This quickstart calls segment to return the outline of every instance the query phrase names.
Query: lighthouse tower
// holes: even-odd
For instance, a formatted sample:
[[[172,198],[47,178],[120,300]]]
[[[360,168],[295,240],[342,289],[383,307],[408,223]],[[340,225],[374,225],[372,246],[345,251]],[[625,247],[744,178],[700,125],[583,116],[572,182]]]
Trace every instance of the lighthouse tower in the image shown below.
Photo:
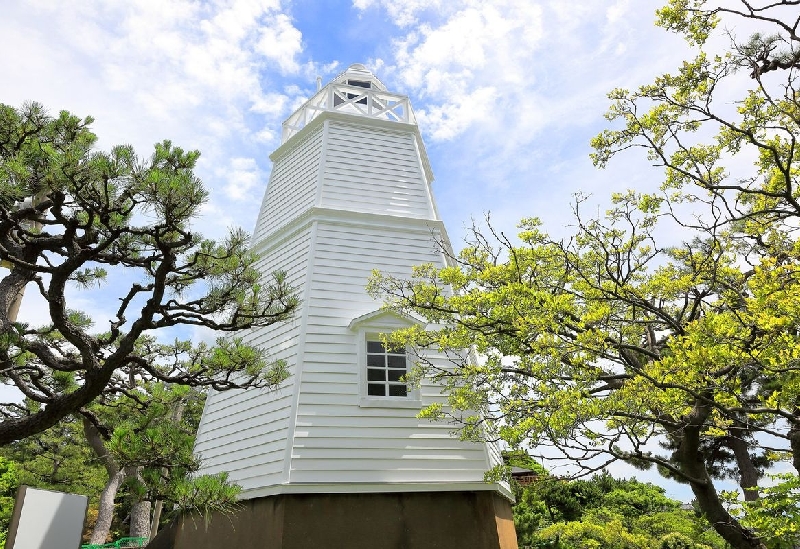
[[[442,268],[446,260],[434,241],[447,239],[431,193],[432,172],[408,97],[388,92],[380,80],[362,65],[353,65],[320,90],[284,122],[281,146],[271,155],[273,167],[252,240],[265,275],[282,269],[302,297],[301,312],[293,321],[245,332],[245,342],[266,350],[272,358],[286,360],[291,377],[278,389],[216,393],[209,396],[197,436],[196,451],[203,463],[202,473],[225,473],[242,487],[242,507],[231,520],[220,518],[208,532],[185,528],[177,533],[177,547],[348,548],[516,548],[506,485],[485,483],[483,473],[501,462],[494,445],[458,440],[451,425],[415,417],[424,406],[446,401],[439,387],[427,382],[408,388],[402,378],[414,362],[405,352],[385,348],[379,335],[418,321],[386,311],[364,291],[372,269],[407,278],[413,266],[429,262]]]

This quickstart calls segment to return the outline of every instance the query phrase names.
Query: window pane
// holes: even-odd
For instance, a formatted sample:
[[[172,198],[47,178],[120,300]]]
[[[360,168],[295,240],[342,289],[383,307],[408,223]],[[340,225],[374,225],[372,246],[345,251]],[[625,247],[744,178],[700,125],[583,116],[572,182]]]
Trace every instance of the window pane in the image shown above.
[[[386,381],[386,369],[380,369],[368,368],[368,381]]]
[[[367,353],[384,353],[385,351],[383,343],[379,341],[367,341]]]
[[[369,396],[375,396],[408,397],[408,391],[407,386],[402,380],[407,373],[407,362],[405,348],[401,346],[397,347],[387,347],[382,341],[367,341],[367,392]]]
[[[403,397],[407,396],[407,389],[406,385],[389,385],[389,396],[403,396]]]
[[[400,381],[401,377],[403,377],[406,373],[406,369],[389,369],[388,372],[388,381]]]
[[[371,89],[371,82],[367,81],[352,80],[348,80],[347,83],[352,86],[355,86],[369,89],[370,87]]]

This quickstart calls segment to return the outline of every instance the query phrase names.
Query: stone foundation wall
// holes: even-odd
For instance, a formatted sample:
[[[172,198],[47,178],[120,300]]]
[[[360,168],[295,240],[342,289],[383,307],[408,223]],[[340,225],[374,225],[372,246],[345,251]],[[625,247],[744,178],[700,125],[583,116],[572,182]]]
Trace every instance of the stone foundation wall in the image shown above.
[[[207,529],[201,517],[186,517],[179,523],[160,533],[149,545],[149,549],[423,549],[518,549],[510,505],[507,500],[491,491],[470,492],[439,492],[360,494],[320,494],[280,495],[243,501],[240,509],[229,516],[213,515]]]

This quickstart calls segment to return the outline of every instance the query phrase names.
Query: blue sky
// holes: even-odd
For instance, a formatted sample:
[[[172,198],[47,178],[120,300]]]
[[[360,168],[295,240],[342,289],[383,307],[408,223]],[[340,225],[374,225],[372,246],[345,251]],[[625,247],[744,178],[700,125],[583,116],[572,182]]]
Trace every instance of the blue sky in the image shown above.
[[[441,214],[456,244],[472,217],[482,218],[487,210],[503,229],[512,231],[520,217],[541,216],[550,226],[563,228],[572,194],[579,191],[605,198],[611,191],[658,180],[659,172],[643,170],[642,159],[633,155],[602,172],[589,163],[589,139],[604,127],[605,94],[614,87],[632,87],[674,67],[686,53],[682,40],[652,26],[657,1],[599,0],[584,2],[504,0],[487,1],[387,0],[279,0],[75,2],[25,0],[0,6],[0,34],[7,45],[0,53],[0,101],[14,105],[36,99],[55,111],[66,108],[79,115],[94,115],[101,148],[129,141],[144,155],[156,141],[166,138],[204,153],[198,172],[212,192],[202,229],[210,235],[222,234],[228,225],[239,224],[251,230],[270,169],[269,154],[278,144],[281,122],[314,91],[317,75],[326,82],[354,62],[366,63],[393,91],[409,95],[416,112],[436,177],[434,188]]]
[[[658,73],[673,70],[688,53],[682,39],[652,26],[657,0],[594,0],[585,3],[556,0],[402,0],[148,0],[63,2],[54,0],[22,0],[0,4],[0,34],[6,47],[0,50],[0,102],[13,105],[36,99],[54,112],[64,108],[82,116],[93,115],[100,148],[131,142],[142,155],[149,155],[153,143],[168,138],[180,146],[203,151],[197,171],[211,192],[197,227],[207,236],[220,237],[234,224],[252,231],[271,167],[268,156],[279,144],[282,121],[315,91],[317,76],[327,82],[355,61],[368,65],[393,92],[407,94],[411,98],[436,178],[433,185],[441,216],[457,249],[472,219],[481,220],[488,211],[497,227],[512,235],[521,217],[540,216],[551,233],[569,232],[571,195],[581,191],[601,205],[613,191],[657,186],[661,176],[641,155],[629,154],[606,170],[596,170],[589,161],[589,139],[606,126],[607,91],[649,82]],[[98,320],[108,316],[102,305],[79,294],[77,304]],[[28,299],[22,313],[24,320],[42,318],[43,304]]]
[[[553,234],[568,231],[571,195],[588,192],[601,205],[614,190],[657,187],[662,173],[632,152],[602,171],[591,167],[588,140],[605,127],[606,92],[649,82],[658,74],[674,70],[689,51],[681,39],[653,26],[654,12],[661,2],[650,0],[461,0],[128,0],[124,2],[23,0],[0,4],[0,76],[0,102],[13,105],[36,99],[54,112],[62,109],[94,117],[101,148],[131,142],[143,156],[149,154],[153,143],[168,138],[182,147],[202,150],[198,173],[212,193],[198,226],[208,236],[222,236],[232,224],[252,230],[270,171],[269,155],[279,144],[281,122],[315,90],[317,75],[327,82],[352,63],[365,63],[392,91],[410,96],[435,173],[434,191],[440,211],[456,248],[471,220],[490,212],[497,227],[512,234],[519,219],[538,215]],[[24,304],[22,319],[35,321],[44,312],[39,304]],[[75,305],[102,317],[102,304],[86,300]]]

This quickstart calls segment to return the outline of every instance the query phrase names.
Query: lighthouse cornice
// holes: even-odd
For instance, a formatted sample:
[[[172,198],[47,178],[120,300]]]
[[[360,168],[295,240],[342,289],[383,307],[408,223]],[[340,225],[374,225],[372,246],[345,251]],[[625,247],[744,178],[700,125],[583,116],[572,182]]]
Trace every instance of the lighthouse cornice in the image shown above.
[[[511,501],[515,500],[513,494],[507,485],[503,484],[487,482],[481,478],[474,481],[458,482],[431,482],[409,483],[400,482],[362,483],[351,482],[331,483],[300,483],[284,484],[241,491],[239,498],[243,500],[259,497],[287,494],[303,494],[362,493],[434,492],[441,492],[498,492]]]
[[[286,240],[316,221],[322,221],[334,225],[361,226],[373,226],[393,228],[430,234],[434,232],[443,240],[443,244],[450,250],[450,243],[442,221],[437,219],[431,219],[385,214],[380,214],[322,207],[312,207],[301,214],[275,231],[252,243],[250,248],[256,253],[265,254],[278,247]]]

